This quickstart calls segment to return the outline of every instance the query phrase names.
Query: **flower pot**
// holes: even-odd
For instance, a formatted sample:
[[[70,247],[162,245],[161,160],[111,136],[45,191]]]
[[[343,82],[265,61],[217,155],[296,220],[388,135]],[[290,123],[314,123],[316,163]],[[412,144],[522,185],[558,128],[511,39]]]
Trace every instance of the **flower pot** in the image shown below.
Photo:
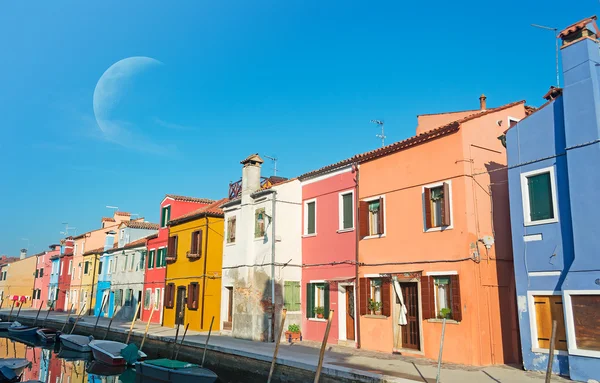
[[[324,318],[324,315],[322,314],[317,314],[317,318],[322,319]]]
[[[374,311],[372,310],[370,310],[370,315],[374,315]]]
[[[301,341],[302,339],[301,332],[294,332],[286,331],[285,333],[285,337],[290,343],[294,341]]]
[[[375,313],[375,315],[382,315],[382,310],[376,310]]]

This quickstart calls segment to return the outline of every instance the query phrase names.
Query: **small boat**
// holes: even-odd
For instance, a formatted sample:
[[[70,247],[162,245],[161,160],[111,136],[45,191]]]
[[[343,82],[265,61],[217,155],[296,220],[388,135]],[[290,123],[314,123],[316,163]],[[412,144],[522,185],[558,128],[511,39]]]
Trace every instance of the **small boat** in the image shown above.
[[[93,337],[91,336],[76,335],[70,334],[60,334],[58,338],[59,338],[61,343],[64,347],[75,351],[84,352],[91,352],[91,349],[89,345],[92,340],[93,342]]]
[[[170,359],[158,359],[135,363],[136,373],[145,378],[156,381],[184,383],[215,383],[218,379],[217,374],[207,368],[203,368],[198,365]]]
[[[0,331],[7,331],[9,327],[13,324],[13,322],[1,321],[0,322]]]
[[[8,331],[12,336],[12,334],[20,336],[34,336],[36,335],[37,327],[28,326],[22,325],[18,322],[13,322],[11,326],[8,327]]]
[[[129,362],[132,364],[138,361],[146,360],[147,355],[141,351],[138,351],[134,344],[128,345],[120,342],[95,340],[90,342],[89,346],[92,350],[95,359],[108,365],[115,366],[125,365]],[[126,348],[128,351],[132,349],[138,354],[134,356],[133,361],[128,357],[126,357]]]
[[[39,328],[36,332],[39,338],[43,341],[49,343],[54,342],[59,334],[59,331],[55,329],[47,328]]]
[[[7,368],[13,371],[16,376],[20,376],[23,373],[24,369],[30,365],[30,363],[27,359],[15,358],[7,358],[3,359],[0,359],[0,369],[5,369]]]

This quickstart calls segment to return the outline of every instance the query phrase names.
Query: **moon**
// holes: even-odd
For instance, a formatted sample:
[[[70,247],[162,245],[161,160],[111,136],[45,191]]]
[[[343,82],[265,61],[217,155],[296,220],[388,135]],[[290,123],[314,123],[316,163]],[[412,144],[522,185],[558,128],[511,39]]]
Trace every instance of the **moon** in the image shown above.
[[[150,57],[140,56],[136,56],[123,59],[115,63],[104,72],[98,81],[95,88],[93,96],[93,106],[94,114],[97,124],[104,134],[109,135],[115,134],[118,128],[117,124],[109,119],[109,113],[112,108],[120,99],[124,86],[131,77],[137,73],[151,66],[162,65],[162,62]]]

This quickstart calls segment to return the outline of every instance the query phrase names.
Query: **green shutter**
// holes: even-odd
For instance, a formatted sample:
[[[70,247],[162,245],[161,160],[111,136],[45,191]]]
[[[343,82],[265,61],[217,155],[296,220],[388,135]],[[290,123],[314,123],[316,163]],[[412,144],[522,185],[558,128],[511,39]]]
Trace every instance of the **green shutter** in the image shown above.
[[[343,195],[343,229],[349,229],[353,227],[353,202],[352,200],[353,194],[352,195],[351,193]]]
[[[307,204],[307,234],[314,234],[315,232],[315,202],[311,202]]]
[[[145,291],[144,304],[144,308],[149,308],[150,306],[151,292],[148,290]]]
[[[148,260],[148,269],[152,269],[154,266],[154,264],[155,250],[151,250],[149,253]]]
[[[324,288],[324,319],[328,319],[330,308],[330,294],[329,283],[325,281]]]
[[[144,269],[146,254],[147,253],[146,251],[142,251],[141,253],[140,264],[140,269],[142,270]]]
[[[292,307],[292,311],[300,311],[301,307],[300,302],[300,282],[292,282],[292,296],[293,302]]]
[[[292,282],[288,281],[284,281],[284,304],[286,308],[290,311],[293,311],[291,306],[293,301],[292,288]]]
[[[167,209],[167,219],[165,225],[166,227],[166,224],[170,221],[171,211],[171,206],[168,206]]]
[[[306,286],[307,286],[306,295],[306,318],[310,318],[314,317],[314,285],[311,283],[307,283]]]
[[[255,238],[259,237],[260,236],[258,220],[259,210],[255,210],[255,230],[254,234]]]
[[[555,218],[554,216],[552,195],[550,173],[544,173],[533,176],[527,177],[529,195],[530,209],[530,218],[532,222],[535,221],[550,219]]]

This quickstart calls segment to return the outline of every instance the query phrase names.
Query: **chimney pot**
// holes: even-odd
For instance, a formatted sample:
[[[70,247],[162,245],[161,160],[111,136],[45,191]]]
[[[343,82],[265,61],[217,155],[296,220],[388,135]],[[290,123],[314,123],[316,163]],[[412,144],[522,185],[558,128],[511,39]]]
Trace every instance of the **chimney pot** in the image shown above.
[[[479,99],[480,101],[480,110],[486,110],[486,101],[487,97],[483,94],[482,94]]]
[[[21,249],[20,254],[20,258],[21,260],[26,258],[27,253],[27,249]]]

